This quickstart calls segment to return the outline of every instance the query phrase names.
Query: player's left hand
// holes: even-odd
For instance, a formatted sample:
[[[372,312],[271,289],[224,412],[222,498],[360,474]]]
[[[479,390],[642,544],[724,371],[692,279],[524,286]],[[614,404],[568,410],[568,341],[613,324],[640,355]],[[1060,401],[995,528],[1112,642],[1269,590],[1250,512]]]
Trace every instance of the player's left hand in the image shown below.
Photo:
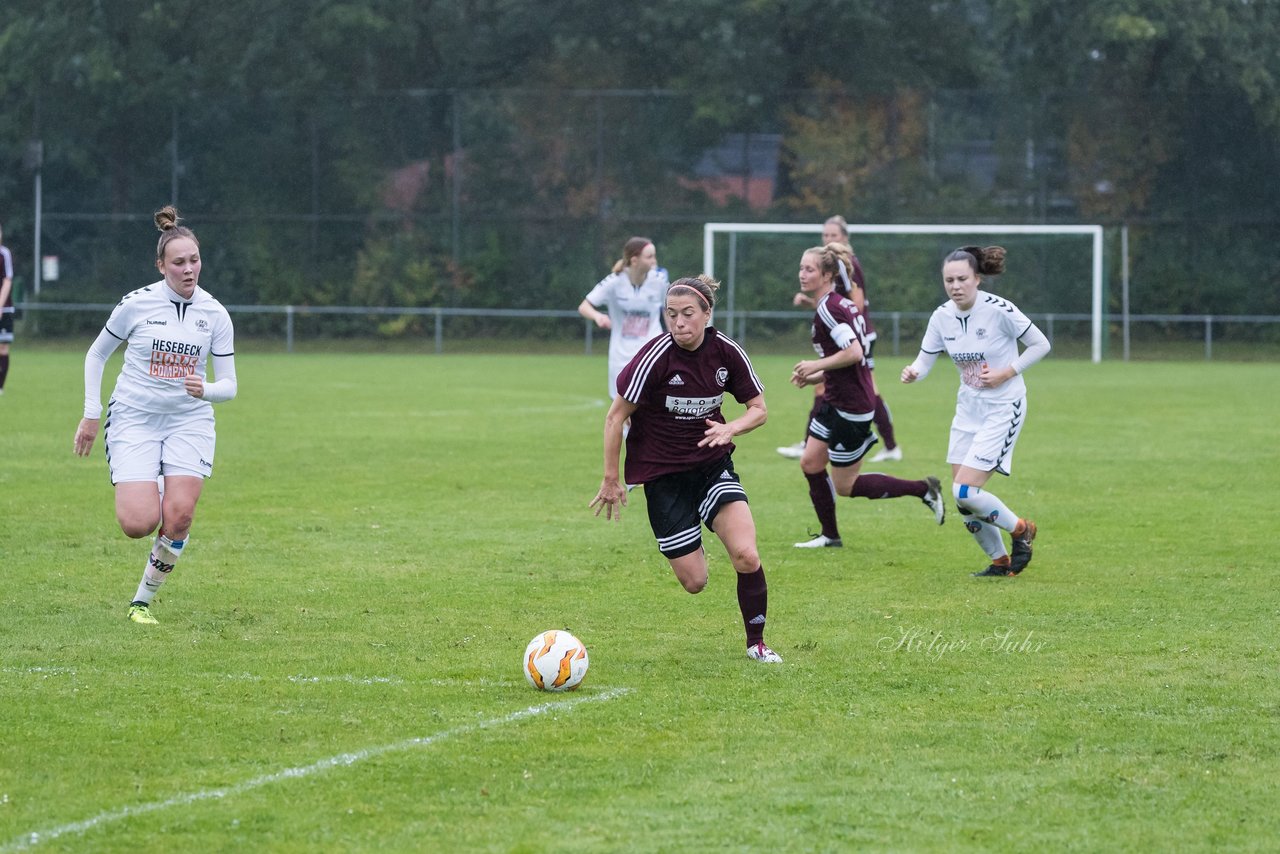
[[[991,388],[995,388],[1003,384],[1017,374],[1012,367],[996,368],[992,368],[988,363],[984,363],[979,374],[979,378],[985,387]]]
[[[704,438],[698,442],[698,447],[719,447],[731,443],[734,433],[732,429],[728,424],[706,419],[707,428],[704,433]]]
[[[801,361],[794,366],[790,382],[798,388],[803,388],[812,383],[811,376],[817,372],[812,361]]]
[[[184,379],[184,386],[187,394],[195,398],[202,399],[204,391],[204,383],[202,378],[196,374],[188,374]]]

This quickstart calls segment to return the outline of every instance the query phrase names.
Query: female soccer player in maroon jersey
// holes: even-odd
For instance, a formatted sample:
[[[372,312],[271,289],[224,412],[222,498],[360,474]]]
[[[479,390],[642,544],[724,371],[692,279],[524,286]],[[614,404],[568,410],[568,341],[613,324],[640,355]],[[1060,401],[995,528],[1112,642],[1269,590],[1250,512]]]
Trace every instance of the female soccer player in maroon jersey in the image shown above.
[[[902,460],[902,449],[897,443],[892,416],[875,383],[873,350],[877,336],[868,309],[865,274],[858,258],[850,249],[852,262],[848,277],[848,287],[841,281],[834,282],[836,290],[851,300],[863,315],[866,328],[866,361],[872,372],[872,385],[877,399],[873,421],[884,448],[871,458],[871,462],[898,461]],[[850,245],[847,220],[842,216],[837,215],[827,218],[823,226],[822,245],[835,243]],[[794,459],[801,458],[805,441],[777,448],[779,454]],[[816,307],[812,297],[802,291],[795,294],[793,301],[794,306]],[[810,414],[811,419],[822,402],[822,384],[815,385],[814,404]]]
[[[762,385],[742,347],[709,325],[718,283],[706,276],[679,279],[668,289],[664,306],[668,332],[647,342],[618,375],[616,396],[604,422],[604,480],[589,506],[615,520],[628,495],[618,468],[625,422],[632,420],[626,443],[625,484],[644,484],[650,523],[659,547],[684,589],[698,594],[708,583],[708,563],[702,540],[702,524],[719,536],[737,574],[737,595],[746,634],[748,658],[775,664],[782,659],[764,643],[768,590],[757,547],[755,524],[732,460],[733,438],[765,424],[767,414]],[[720,411],[726,391],[747,408],[740,417],[727,422]]]
[[[807,250],[800,259],[799,278],[802,291],[812,297],[816,307],[812,330],[813,345],[819,359],[800,361],[794,368],[791,382],[799,388],[824,383],[823,399],[811,417],[801,465],[822,530],[816,537],[795,545],[801,548],[838,547],[842,544],[836,520],[835,495],[879,499],[912,496],[920,498],[941,525],[946,515],[938,479],[905,480],[878,473],[859,476],[865,454],[877,441],[871,430],[876,397],[867,360],[864,319],[854,303],[835,289],[837,280],[847,284],[853,259],[847,244],[833,243]],[[833,470],[828,476],[828,460]]]

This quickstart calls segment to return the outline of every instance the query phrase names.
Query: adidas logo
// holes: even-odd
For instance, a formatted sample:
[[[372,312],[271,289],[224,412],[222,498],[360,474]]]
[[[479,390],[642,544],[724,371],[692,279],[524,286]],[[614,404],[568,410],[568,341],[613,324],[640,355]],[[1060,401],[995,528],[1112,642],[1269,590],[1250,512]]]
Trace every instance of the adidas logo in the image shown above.
[[[750,620],[749,623],[751,625],[760,625],[765,623],[766,621],[765,615],[760,614]]]
[[[676,374],[669,380],[668,385],[673,386],[681,386],[685,384],[683,380],[679,374]]]
[[[731,477],[728,472],[722,472],[718,479],[724,480],[731,479]]]

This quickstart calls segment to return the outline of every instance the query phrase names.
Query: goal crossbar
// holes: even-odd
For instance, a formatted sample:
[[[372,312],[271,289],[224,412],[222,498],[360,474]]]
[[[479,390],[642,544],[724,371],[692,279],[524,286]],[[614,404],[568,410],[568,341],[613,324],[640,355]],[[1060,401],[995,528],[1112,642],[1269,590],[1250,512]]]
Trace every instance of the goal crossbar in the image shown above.
[[[976,234],[999,235],[1086,235],[1092,237],[1092,305],[1091,316],[1092,362],[1100,362],[1102,351],[1103,285],[1103,227],[1099,225],[1047,225],[1035,224],[1013,225],[985,224],[850,224],[847,229],[850,234]],[[714,263],[714,244],[716,233],[763,233],[778,234],[801,233],[821,233],[823,224],[734,223],[722,222],[709,222],[704,224],[704,255],[703,268],[708,275],[715,276]]]

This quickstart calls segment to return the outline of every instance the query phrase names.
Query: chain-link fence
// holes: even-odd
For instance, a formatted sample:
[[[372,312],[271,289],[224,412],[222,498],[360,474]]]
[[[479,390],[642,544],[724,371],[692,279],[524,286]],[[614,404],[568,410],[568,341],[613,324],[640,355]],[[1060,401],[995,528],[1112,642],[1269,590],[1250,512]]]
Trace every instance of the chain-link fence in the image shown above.
[[[20,302],[106,303],[158,277],[152,264],[150,211],[174,200],[200,236],[205,264],[202,283],[228,305],[571,310],[618,254],[624,239],[638,233],[656,240],[660,263],[677,276],[700,271],[702,223],[712,220],[817,222],[834,212],[856,222],[1102,223],[1107,226],[1107,310],[1121,312],[1119,220],[1098,217],[1121,189],[1090,177],[1093,153],[1073,142],[1069,97],[1047,96],[1035,104],[1009,104],[992,93],[903,91],[859,97],[803,90],[763,125],[726,131],[696,96],[659,91],[531,90],[461,91],[421,90],[363,96],[227,98],[212,94],[122,112],[102,139],[78,138],[75,101],[43,105],[40,138],[39,186],[6,178],[5,242],[15,252]],[[1280,274],[1269,221],[1215,221],[1215,211],[1191,212],[1183,219],[1129,222],[1128,311],[1135,315],[1280,315]],[[860,243],[878,312],[926,312],[942,300],[936,270],[949,242]],[[1072,245],[1042,241],[1013,248],[1013,298],[1031,313],[1083,313]],[[800,250],[781,242],[742,249],[738,311],[784,310]],[[392,338],[423,334],[422,315],[376,320],[344,310],[324,318],[324,337]],[[25,334],[91,334],[102,321],[88,312],[46,312]],[[237,318],[246,334],[276,335],[278,318],[266,312]],[[1192,336],[1183,322],[1149,322],[1142,333],[1178,342]],[[1236,323],[1225,335],[1266,343],[1272,334],[1266,325]],[[58,257],[58,279],[34,281],[44,255]]]

